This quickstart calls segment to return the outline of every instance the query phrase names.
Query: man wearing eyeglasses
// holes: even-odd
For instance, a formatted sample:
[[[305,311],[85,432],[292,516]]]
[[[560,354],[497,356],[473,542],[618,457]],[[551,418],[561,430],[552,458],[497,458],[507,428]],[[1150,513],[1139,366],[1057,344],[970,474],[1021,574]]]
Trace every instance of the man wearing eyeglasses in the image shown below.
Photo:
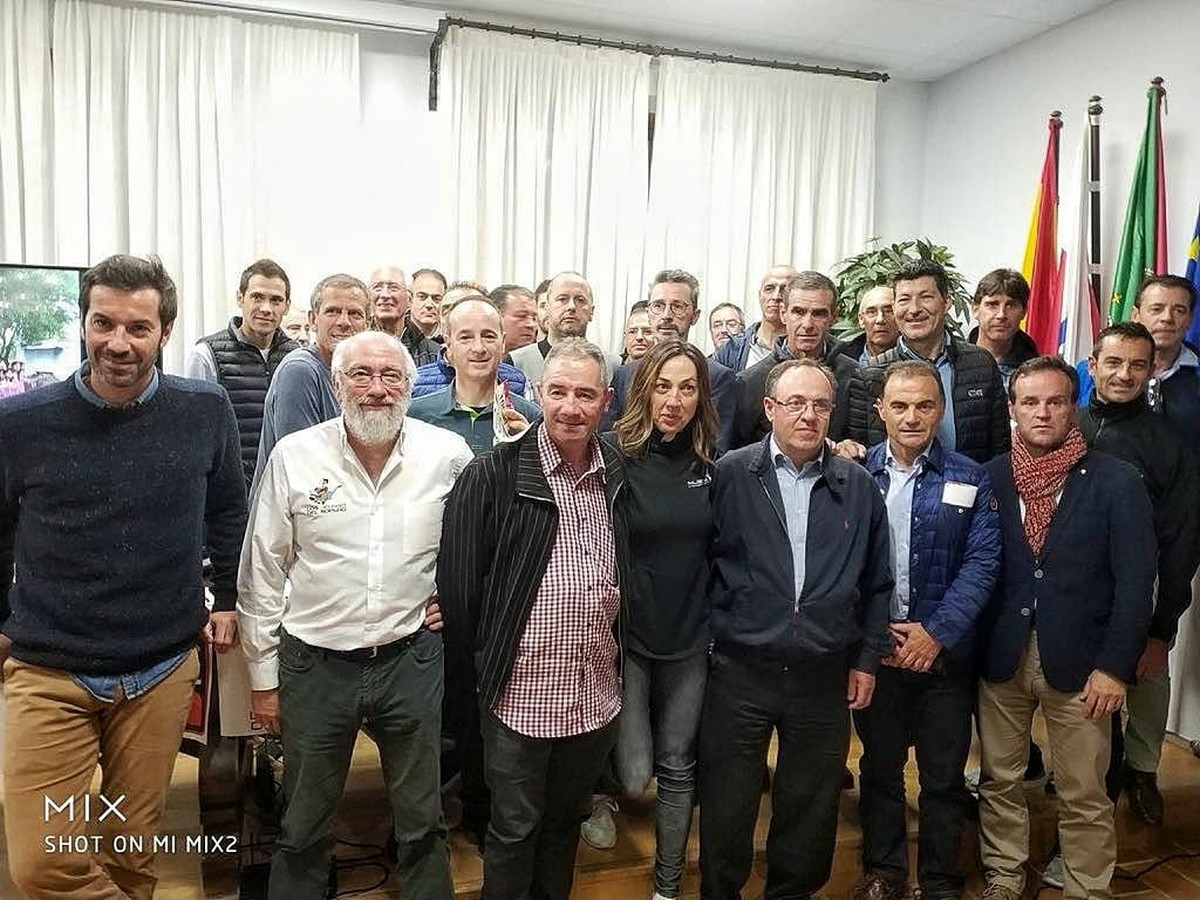
[[[646,308],[649,315],[649,322],[655,341],[674,338],[688,342],[691,327],[699,320],[699,281],[693,274],[680,269],[664,269],[656,274],[652,282]],[[736,400],[734,372],[720,363],[710,360],[708,369],[713,401],[718,415],[719,429],[716,444],[717,455],[725,452],[730,446]],[[601,427],[606,431],[624,412],[625,398],[638,364],[636,361],[619,366],[614,373],[613,380],[614,398]]]
[[[253,713],[269,732],[283,734],[285,806],[270,875],[270,897],[324,897],[334,840],[331,827],[360,726],[369,722],[379,750],[399,847],[398,876],[404,897],[444,900],[452,891],[439,789],[440,724],[443,689],[442,637],[423,627],[426,602],[433,596],[445,499],[473,455],[460,436],[406,416],[415,365],[399,339],[372,331],[343,340],[333,352],[333,384],[342,415],[281,440],[264,468],[241,555],[238,614],[250,670]]]
[[[441,347],[438,343],[428,338],[412,317],[412,296],[408,289],[404,270],[396,265],[377,268],[372,274],[369,283],[373,325],[376,329],[400,338],[418,366],[434,361]],[[423,287],[427,280],[426,275],[430,270],[420,270],[413,278],[415,288],[419,279]]]
[[[772,816],[767,844],[766,896],[808,898],[828,880],[834,855],[839,798],[849,745],[849,714],[870,704],[880,661],[893,652],[887,626],[892,588],[887,512],[880,492],[864,469],[826,450],[826,437],[838,387],[832,371],[814,359],[781,362],[768,375],[764,403],[772,431],[757,444],[727,453],[716,464],[713,500],[716,532],[712,549],[714,576],[710,591],[714,645],[700,737],[701,787],[700,859],[702,900],[735,900],[750,874],[763,771],[773,731],[779,734],[779,750],[771,791]]]

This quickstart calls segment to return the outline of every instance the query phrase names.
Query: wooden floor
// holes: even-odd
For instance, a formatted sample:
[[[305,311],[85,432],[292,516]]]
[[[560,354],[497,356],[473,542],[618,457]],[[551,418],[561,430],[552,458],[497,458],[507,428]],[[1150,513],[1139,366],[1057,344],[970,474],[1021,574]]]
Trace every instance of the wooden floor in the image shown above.
[[[1200,858],[1181,858],[1150,866],[1173,854],[1200,854],[1200,761],[1178,742],[1168,742],[1159,778],[1168,811],[1165,825],[1159,828],[1144,826],[1130,814],[1123,799],[1118,809],[1119,875],[1113,887],[1118,897],[1200,900]],[[398,897],[394,874],[382,861],[388,820],[377,756],[372,742],[361,737],[335,831],[342,840],[336,851],[340,860],[360,860],[340,872],[338,891],[365,891],[354,895],[369,900]],[[169,798],[164,832],[177,836],[179,852],[159,855],[160,886],[155,896],[161,900],[212,900],[238,897],[237,857],[221,854],[208,855],[184,850],[186,839],[202,833],[196,801],[196,760],[180,756]],[[652,797],[636,802],[622,802],[618,815],[619,837],[615,850],[603,852],[582,846],[573,900],[648,900],[652,891],[653,836]],[[848,791],[843,798],[833,877],[821,897],[847,898],[858,875],[859,829],[856,791]],[[482,876],[481,859],[463,832],[452,831],[452,863],[458,898],[477,898]],[[1043,863],[1053,832],[1054,798],[1039,790],[1031,791],[1033,859]],[[975,899],[982,891],[973,829],[964,857],[971,875],[966,896]],[[696,838],[693,828],[683,898],[697,897]],[[15,897],[0,842],[0,898]],[[761,863],[743,895],[749,899],[762,896]],[[756,838],[761,853],[770,803],[765,799]],[[209,833],[229,833],[233,828],[217,819],[208,822]],[[265,861],[265,853],[242,853],[245,863]],[[1045,887],[1036,897],[1058,898],[1061,892]],[[855,740],[852,750],[852,768],[860,748]],[[914,791],[914,771],[910,765],[909,788]],[[1036,881],[1032,879],[1028,897],[1035,896]],[[258,835],[247,832],[242,839],[249,842]],[[915,817],[910,816],[910,829],[915,829]]]

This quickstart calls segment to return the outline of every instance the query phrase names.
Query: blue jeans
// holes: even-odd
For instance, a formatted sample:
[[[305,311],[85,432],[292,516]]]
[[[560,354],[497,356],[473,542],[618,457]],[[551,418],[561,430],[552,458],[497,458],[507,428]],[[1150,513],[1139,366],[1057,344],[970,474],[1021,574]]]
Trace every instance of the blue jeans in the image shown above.
[[[696,783],[698,733],[708,667],[708,652],[702,651],[680,660],[655,660],[629,651],[626,656],[623,701],[619,717],[615,758],[617,774],[623,793],[635,799],[645,791],[652,775],[657,780],[655,890],[664,897],[677,897],[684,868]]]
[[[363,721],[371,723],[391,804],[398,849],[397,873],[403,897],[413,900],[445,900],[453,895],[444,822],[441,818],[439,764],[443,664],[442,637],[420,630],[396,654],[369,661],[351,661],[334,657],[285,633],[279,649],[280,706],[284,763],[285,806],[270,875],[270,900],[317,900],[324,897],[334,843],[332,820],[345,783],[358,733]]]

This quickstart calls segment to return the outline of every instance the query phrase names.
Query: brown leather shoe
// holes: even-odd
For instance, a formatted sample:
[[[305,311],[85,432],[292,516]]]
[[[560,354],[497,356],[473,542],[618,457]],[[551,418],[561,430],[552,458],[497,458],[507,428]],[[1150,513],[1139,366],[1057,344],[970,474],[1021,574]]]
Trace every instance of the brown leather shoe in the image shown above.
[[[888,879],[878,875],[864,875],[857,883],[852,894],[852,900],[903,900],[908,885],[904,882]]]

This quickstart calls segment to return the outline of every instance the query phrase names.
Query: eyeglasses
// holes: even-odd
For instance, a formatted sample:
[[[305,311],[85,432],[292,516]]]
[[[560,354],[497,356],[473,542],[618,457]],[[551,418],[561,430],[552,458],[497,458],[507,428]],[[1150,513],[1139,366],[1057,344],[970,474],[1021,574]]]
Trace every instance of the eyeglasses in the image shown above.
[[[662,300],[658,300],[648,303],[648,309],[657,315],[662,315],[669,307],[671,314],[681,316],[687,314],[693,309],[692,305],[681,301],[673,301],[668,304]]]
[[[357,368],[352,370],[337,370],[343,375],[356,387],[369,387],[376,378],[387,388],[403,388],[409,381],[404,373],[393,370],[389,370],[379,373],[373,373],[366,370]]]
[[[793,397],[786,400],[780,400],[776,398],[769,398],[774,405],[784,408],[790,416],[798,416],[811,409],[817,416],[827,416],[831,413],[834,404],[829,400],[820,398],[816,399],[811,399],[799,397]]]

